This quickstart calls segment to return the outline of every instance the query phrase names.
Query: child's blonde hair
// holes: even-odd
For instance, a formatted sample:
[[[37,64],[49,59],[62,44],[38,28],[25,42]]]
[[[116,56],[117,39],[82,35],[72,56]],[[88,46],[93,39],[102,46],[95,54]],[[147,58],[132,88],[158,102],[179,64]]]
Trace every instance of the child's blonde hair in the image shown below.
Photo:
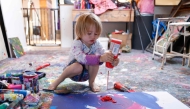
[[[98,16],[92,13],[84,13],[86,14],[82,14],[77,20],[75,27],[76,37],[77,35],[76,39],[78,40],[81,39],[82,36],[86,34],[87,34],[88,31],[91,26],[95,26],[96,30],[98,35],[100,35],[102,31],[102,25],[101,21]]]

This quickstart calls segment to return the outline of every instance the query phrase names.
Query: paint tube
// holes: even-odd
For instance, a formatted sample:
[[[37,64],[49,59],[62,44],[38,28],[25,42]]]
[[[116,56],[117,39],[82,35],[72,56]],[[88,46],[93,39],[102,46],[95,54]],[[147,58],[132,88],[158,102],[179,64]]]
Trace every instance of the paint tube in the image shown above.
[[[122,42],[122,40],[111,38],[111,42],[110,47],[111,52],[114,54],[114,58],[115,60],[118,56],[120,46]],[[106,62],[106,66],[108,69],[112,69],[114,66],[113,67],[112,63],[108,62]]]
[[[9,103],[7,102],[5,102],[0,105],[0,109],[7,109],[7,108],[9,105]]]
[[[48,66],[50,66],[50,63],[45,63],[41,65],[36,68],[36,72],[37,71]]]
[[[24,90],[25,88],[24,84],[15,84],[17,85],[12,84],[8,84],[7,87],[9,89],[20,89]]]
[[[0,89],[0,94],[9,94],[14,93],[19,94],[23,94],[24,96],[25,97],[30,94],[31,94],[31,92],[27,90],[23,90],[11,89]]]
[[[0,94],[0,101],[12,101],[10,102],[15,101],[21,100],[25,97],[21,94]]]

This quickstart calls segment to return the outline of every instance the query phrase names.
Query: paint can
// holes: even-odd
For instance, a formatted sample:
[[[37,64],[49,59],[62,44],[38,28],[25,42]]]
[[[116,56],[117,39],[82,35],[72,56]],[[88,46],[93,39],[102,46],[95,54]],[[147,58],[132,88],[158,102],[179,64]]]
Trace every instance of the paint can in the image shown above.
[[[26,88],[26,90],[30,90],[31,92],[38,93],[39,91],[39,90],[38,75],[34,72],[25,72],[23,75],[23,81]]]
[[[11,78],[12,84],[16,84],[14,85],[19,84],[23,84],[23,73],[21,72],[12,72],[11,74]]]

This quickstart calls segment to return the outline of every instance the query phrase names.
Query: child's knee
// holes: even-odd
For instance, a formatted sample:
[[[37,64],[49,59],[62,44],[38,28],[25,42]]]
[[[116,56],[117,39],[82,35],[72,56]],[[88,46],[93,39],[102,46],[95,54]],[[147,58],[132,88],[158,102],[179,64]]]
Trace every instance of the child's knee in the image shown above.
[[[81,64],[77,63],[76,62],[74,66],[72,66],[73,73],[75,73],[77,75],[81,74],[83,69],[83,66]]]

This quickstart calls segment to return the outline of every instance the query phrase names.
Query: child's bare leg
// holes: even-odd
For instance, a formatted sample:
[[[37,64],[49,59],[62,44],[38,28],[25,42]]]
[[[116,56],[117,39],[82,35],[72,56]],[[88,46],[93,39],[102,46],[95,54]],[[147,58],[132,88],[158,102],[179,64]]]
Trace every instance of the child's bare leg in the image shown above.
[[[99,92],[100,91],[100,87],[95,84],[95,82],[94,82],[97,75],[99,69],[99,65],[94,65],[96,66],[90,66],[88,67],[89,77],[89,85],[90,87],[93,92]]]
[[[53,90],[55,90],[58,85],[63,81],[66,79],[64,78],[67,78],[72,77],[81,73],[83,69],[82,65],[78,63],[74,63],[64,69],[63,73],[48,87],[48,89]]]

